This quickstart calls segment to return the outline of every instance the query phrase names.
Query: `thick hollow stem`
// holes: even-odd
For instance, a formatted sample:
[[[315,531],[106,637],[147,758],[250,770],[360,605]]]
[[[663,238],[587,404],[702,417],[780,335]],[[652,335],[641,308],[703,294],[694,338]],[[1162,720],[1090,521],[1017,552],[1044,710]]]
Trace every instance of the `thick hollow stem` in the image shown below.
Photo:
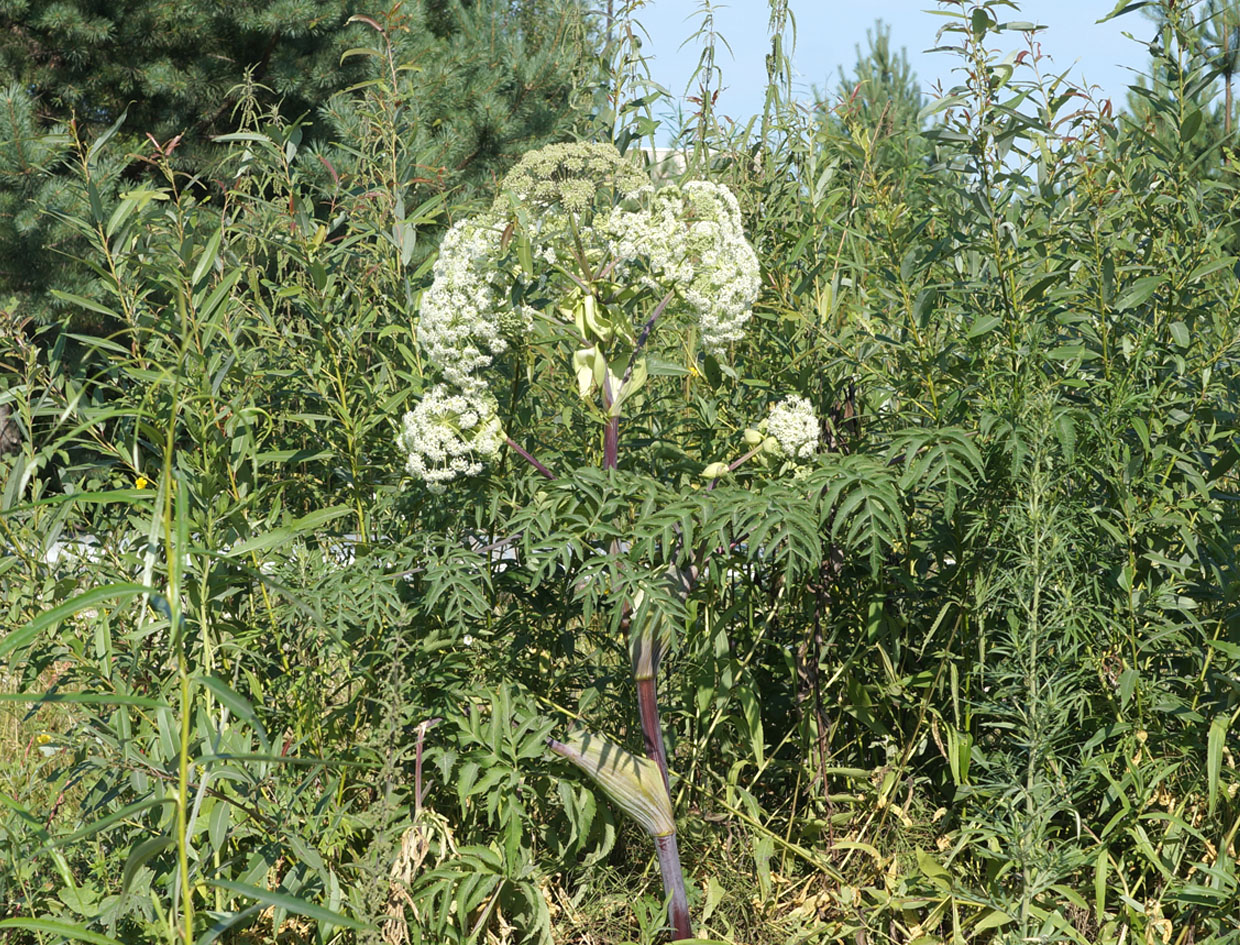
[[[636,364],[655,324],[675,295],[670,291],[657,305],[650,317],[640,331],[617,390],[612,389],[609,372],[603,379],[603,406],[609,416],[604,434],[604,469],[617,469],[618,462],[619,415],[612,415],[612,406],[631,378]]]
[[[657,689],[655,676],[636,678],[639,714],[647,756],[656,762],[662,775],[665,787],[670,791],[670,784],[666,756],[657,704]]]
[[[655,838],[665,894],[669,901],[669,920],[674,932],[673,941],[691,937],[688,907],[675,833]],[[658,766],[665,789],[670,797],[670,785],[667,762],[657,704],[657,674],[652,665],[648,670],[635,676],[638,700],[638,706],[646,753]]]
[[[674,292],[669,292],[657,305],[650,317],[641,329],[635,343],[634,349],[621,381],[621,388],[630,379],[636,362],[640,355],[656,323],[674,296]]]
[[[669,922],[673,930],[672,941],[691,938],[692,933],[686,893],[675,832],[666,836],[654,837],[664,888],[665,896],[668,900],[668,910]]]
[[[761,444],[747,452],[739,458],[728,465],[728,472],[733,472],[745,462],[762,450]],[[713,490],[720,479],[712,479],[707,487],[707,491]]]
[[[415,787],[414,798],[415,818],[420,811],[425,794],[429,787],[423,787],[423,755],[425,733],[440,722],[440,717],[423,721],[418,725],[415,746]]]
[[[604,457],[603,468],[611,470],[618,468],[619,415],[612,412],[612,406],[615,401],[616,392],[612,390],[610,380],[610,371],[603,380],[603,405],[608,418],[604,432]]]
[[[619,416],[613,416],[608,419],[604,434],[604,469],[617,469],[618,462]]]
[[[509,447],[529,463],[545,478],[549,480],[554,480],[557,478],[551,471],[517,443],[510,437],[506,437],[506,442]]]

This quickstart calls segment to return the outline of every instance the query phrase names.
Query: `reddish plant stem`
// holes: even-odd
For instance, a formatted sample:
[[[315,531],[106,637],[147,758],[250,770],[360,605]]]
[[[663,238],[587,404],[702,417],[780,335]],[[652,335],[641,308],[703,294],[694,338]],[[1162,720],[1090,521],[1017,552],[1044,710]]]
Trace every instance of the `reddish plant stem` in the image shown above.
[[[610,377],[609,369],[603,381],[603,399],[604,411],[609,415],[604,431],[604,449],[603,468],[610,470],[618,469],[618,455],[619,417],[618,413],[613,414],[614,394],[611,388]]]
[[[675,833],[662,837],[655,837],[656,850],[668,905],[668,917],[673,930],[672,941],[690,938],[692,934],[687,899]],[[603,381],[603,406],[608,418],[604,432],[604,469],[618,469],[619,411],[612,411],[615,401],[631,378],[636,362],[655,324],[674,296],[669,292],[659,303],[640,331],[617,391],[612,391],[610,370],[606,372]],[[658,765],[665,789],[671,795],[667,761],[657,704],[657,655],[649,672],[636,677],[639,715],[647,754]],[[613,553],[617,546],[613,541]]]
[[[656,849],[664,886],[665,896],[668,900],[668,914],[673,933],[671,937],[673,941],[692,938],[692,932],[686,893],[675,832],[666,836],[655,838]]]
[[[633,353],[621,381],[621,389],[631,376],[636,362],[654,326],[674,296],[674,292],[669,292],[656,306],[650,317],[640,331],[636,341]]]
[[[620,382],[618,390],[612,391],[610,371],[603,379],[603,405],[608,418],[604,433],[604,469],[616,469],[618,465],[618,449],[619,415],[611,413],[616,400],[632,376],[635,365],[654,326],[674,296],[670,291],[656,306],[651,315],[640,330],[626,368]]]
[[[756,454],[763,448],[760,443],[757,447],[755,447],[733,462],[728,467],[729,472],[734,471],[745,462]]]
[[[645,746],[646,754],[658,765],[664,784],[670,795],[670,785],[666,755],[657,704],[657,687],[656,676],[636,678],[639,714]]]
[[[728,471],[733,472],[762,449],[762,445],[760,443],[759,446],[755,447],[733,462],[728,467]],[[718,479],[712,479],[707,487],[707,491],[713,490],[718,482]]]
[[[437,717],[422,722],[418,724],[415,746],[415,789],[414,796],[415,820],[422,807],[422,802],[429,786],[423,786],[423,752],[425,735],[428,730],[443,720]]]
[[[517,443],[510,437],[506,437],[506,442],[509,447],[529,463],[543,476],[549,480],[554,480],[557,478],[551,471]]]
[[[618,465],[618,438],[619,416],[609,418],[604,434],[604,469],[616,469]]]

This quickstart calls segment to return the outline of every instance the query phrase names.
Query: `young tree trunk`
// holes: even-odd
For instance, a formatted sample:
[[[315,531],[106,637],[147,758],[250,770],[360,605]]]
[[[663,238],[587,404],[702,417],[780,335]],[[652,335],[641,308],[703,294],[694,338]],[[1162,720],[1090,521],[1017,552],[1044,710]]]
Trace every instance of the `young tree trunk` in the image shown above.
[[[9,405],[3,403],[0,407],[0,455],[18,451],[21,443],[21,434],[17,423],[10,418],[10,410]]]
[[[1225,88],[1224,117],[1224,137],[1230,137],[1233,107],[1233,69],[1235,64],[1232,60],[1233,44],[1235,36],[1235,26],[1225,18],[1223,29],[1223,60],[1225,64],[1224,82]]]
[[[1231,126],[1233,107],[1233,98],[1232,75],[1228,74],[1225,80],[1225,101],[1224,124],[1224,136],[1229,138],[1231,131]]]

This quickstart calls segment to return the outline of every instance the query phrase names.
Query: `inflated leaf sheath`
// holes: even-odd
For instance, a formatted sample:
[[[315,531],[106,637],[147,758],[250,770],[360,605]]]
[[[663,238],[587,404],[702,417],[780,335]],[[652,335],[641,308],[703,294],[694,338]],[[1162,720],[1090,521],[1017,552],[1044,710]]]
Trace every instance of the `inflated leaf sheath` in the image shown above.
[[[636,756],[607,739],[583,731],[571,735],[566,743],[548,739],[550,749],[580,768],[592,778],[615,803],[655,838],[674,835],[675,829],[671,803],[658,766],[651,760]]]

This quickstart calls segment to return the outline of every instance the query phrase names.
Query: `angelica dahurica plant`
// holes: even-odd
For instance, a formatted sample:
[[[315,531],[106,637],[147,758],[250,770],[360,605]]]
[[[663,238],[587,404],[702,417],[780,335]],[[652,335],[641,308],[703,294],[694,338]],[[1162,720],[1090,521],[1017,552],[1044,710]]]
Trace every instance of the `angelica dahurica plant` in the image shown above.
[[[742,339],[759,286],[759,260],[744,234],[738,202],[728,188],[705,180],[654,188],[648,175],[609,145],[580,143],[548,146],[525,156],[505,178],[499,195],[487,211],[456,223],[445,238],[420,310],[419,339],[439,377],[405,418],[397,441],[407,457],[406,470],[433,492],[443,492],[453,481],[480,474],[506,444],[548,479],[557,475],[536,458],[536,445],[517,443],[499,413],[497,361],[516,349],[533,349],[538,360],[570,362],[563,397],[578,397],[600,430],[602,468],[618,469],[624,406],[648,384],[648,357],[656,340],[672,339],[690,357],[726,360],[730,346]],[[672,810],[667,759],[657,707],[658,663],[674,637],[668,619],[640,593],[619,601],[629,640],[647,761],[598,736],[579,732],[564,741],[550,739],[549,748],[587,772],[655,841],[675,938],[687,938],[691,930]],[[818,425],[808,400],[794,395],[774,405],[759,429],[745,431],[748,450],[737,461],[709,463],[703,472],[711,484],[760,452],[796,463],[810,459],[818,446]],[[669,565],[666,571],[672,595],[687,599],[701,568]]]

